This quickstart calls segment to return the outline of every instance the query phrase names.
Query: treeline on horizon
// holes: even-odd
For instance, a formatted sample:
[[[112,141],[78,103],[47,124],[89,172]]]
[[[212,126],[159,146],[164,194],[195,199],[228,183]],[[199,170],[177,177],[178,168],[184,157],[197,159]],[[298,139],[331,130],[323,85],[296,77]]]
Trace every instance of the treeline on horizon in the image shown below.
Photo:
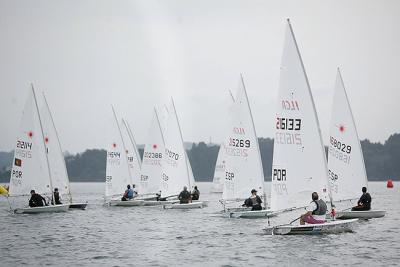
[[[361,142],[367,174],[369,181],[383,181],[389,179],[396,180],[400,180],[400,134],[392,134],[384,144],[371,142],[367,139]],[[66,155],[65,158],[69,177],[72,182],[105,182],[106,160],[106,151],[102,149],[89,149],[84,152],[73,155]],[[191,148],[187,150],[189,158],[196,181],[212,181],[217,157],[219,149],[219,145],[201,143],[193,143]],[[273,139],[269,138],[259,138],[259,143],[263,167],[264,174],[266,181],[270,181],[271,177],[273,150]],[[10,176],[10,168],[13,156],[13,152],[0,152],[0,183],[9,182]],[[142,158],[143,153],[143,149],[138,149]]]

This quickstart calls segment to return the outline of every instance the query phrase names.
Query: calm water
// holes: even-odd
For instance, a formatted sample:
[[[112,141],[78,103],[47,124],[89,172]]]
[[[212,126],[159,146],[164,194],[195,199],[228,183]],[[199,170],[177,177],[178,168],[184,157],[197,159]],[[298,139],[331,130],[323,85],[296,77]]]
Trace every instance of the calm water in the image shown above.
[[[309,266],[354,265],[380,266],[400,265],[400,183],[395,183],[395,188],[390,190],[385,187],[385,183],[370,183],[370,189],[373,199],[373,207],[387,210],[387,217],[358,223],[354,233],[320,236],[264,236],[261,229],[268,224],[266,219],[251,220],[222,218],[218,213],[222,208],[217,201],[221,195],[209,193],[210,183],[199,183],[202,199],[210,200],[209,207],[199,210],[163,210],[158,207],[145,208],[141,207],[132,208],[114,207],[109,208],[101,206],[104,184],[82,183],[71,184],[76,201],[88,201],[90,205],[86,211],[74,211],[66,213],[29,215],[13,215],[8,212],[7,202],[3,196],[0,200],[0,258],[0,266],[18,266],[22,265],[39,266],[47,265],[72,266],[173,266],[181,265],[202,266],[265,266],[269,265],[292,266]],[[299,211],[271,220],[271,224],[285,223],[299,215]]]

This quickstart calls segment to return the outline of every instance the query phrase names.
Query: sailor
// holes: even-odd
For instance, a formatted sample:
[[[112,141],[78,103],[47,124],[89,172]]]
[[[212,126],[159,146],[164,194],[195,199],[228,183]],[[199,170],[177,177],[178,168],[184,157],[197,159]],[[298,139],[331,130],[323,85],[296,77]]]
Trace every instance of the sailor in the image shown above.
[[[358,202],[356,206],[352,208],[352,211],[363,211],[370,210],[371,208],[371,203],[372,199],[369,193],[367,193],[367,189],[366,187],[362,187],[362,191],[363,193]]]
[[[136,189],[135,184],[132,184],[133,195],[132,199],[133,198],[137,197],[138,193]]]
[[[53,193],[55,201],[55,204],[58,205],[62,204],[62,202],[60,200],[60,195],[58,189],[59,188],[54,188],[54,192]],[[52,197],[51,204],[54,205],[54,202]]]
[[[199,200],[200,192],[197,187],[198,186],[194,186],[194,188],[191,194],[191,199],[194,200]]]
[[[157,193],[156,194],[156,200],[159,201],[166,201],[167,197],[161,197],[162,193],[161,190]]]
[[[123,196],[121,199],[121,201],[125,201],[133,199],[134,195],[134,191],[132,190],[130,185],[128,184]]]
[[[36,193],[35,190],[32,190],[30,191],[31,197],[29,201],[29,206],[32,207],[39,207],[47,205],[45,198],[39,194]]]
[[[189,191],[188,191],[186,186],[184,186],[183,189],[183,191],[181,191],[178,197],[179,201],[180,199],[180,204],[186,204],[190,202],[191,202],[191,195]]]
[[[306,208],[307,212],[300,217],[300,225],[304,225],[306,221],[307,223],[312,224],[317,224],[324,223],[326,222],[325,217],[326,219],[327,206],[325,202],[321,199],[319,199],[317,192],[313,192],[312,195],[312,201]]]
[[[245,201],[243,205],[241,206],[252,207],[251,211],[258,210],[262,210],[262,206],[261,205],[262,201],[260,197],[257,194],[257,190],[253,189],[252,188],[251,193],[252,195],[247,199]]]

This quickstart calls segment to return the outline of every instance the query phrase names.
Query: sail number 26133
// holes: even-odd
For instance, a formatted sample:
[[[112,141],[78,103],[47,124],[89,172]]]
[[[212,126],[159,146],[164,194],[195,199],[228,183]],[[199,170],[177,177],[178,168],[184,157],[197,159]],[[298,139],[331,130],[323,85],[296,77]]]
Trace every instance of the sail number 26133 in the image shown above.
[[[278,117],[277,118],[276,125],[276,129],[283,130],[290,130],[297,131],[301,130],[301,119],[286,118]]]

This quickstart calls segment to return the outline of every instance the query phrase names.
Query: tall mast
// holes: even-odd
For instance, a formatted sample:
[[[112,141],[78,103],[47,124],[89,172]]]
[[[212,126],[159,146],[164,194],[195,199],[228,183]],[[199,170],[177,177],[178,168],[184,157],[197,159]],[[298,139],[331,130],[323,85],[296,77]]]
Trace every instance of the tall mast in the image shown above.
[[[320,153],[323,155],[324,161],[326,181],[331,207],[332,209],[334,206],[333,201],[330,184],[329,181],[328,170],[325,151],[324,148],[322,138],[319,122],[316,112],[314,100],[312,96],[311,89],[308,78],[306,74],[305,69],[298,46],[292,27],[289,19],[287,19],[288,27],[289,25],[290,32],[293,38],[299,60],[301,64],[303,73],[305,78],[308,90],[309,95],[312,103],[315,119],[317,125],[321,147]]]
[[[123,119],[122,120],[124,125],[128,133],[128,135],[132,144],[134,145],[135,154],[139,164],[139,169],[141,169],[141,161],[140,156],[138,152],[137,145],[134,138],[131,128],[128,122]]]
[[[163,131],[159,118],[158,113],[156,108],[154,108],[154,113],[155,111],[156,118],[161,134],[163,145],[164,147],[165,145],[164,135]]]
[[[241,76],[241,82],[243,86],[246,100],[248,109],[250,114],[253,130],[255,137],[257,150],[258,152],[258,157],[259,165],[261,168],[260,170],[262,178],[262,183],[264,199],[264,205],[265,209],[267,207],[266,198],[265,188],[264,183],[265,183],[264,178],[263,167],[262,169],[261,155],[257,136],[253,118],[249,102],[247,94],[247,92],[242,73]]]
[[[55,204],[55,200],[53,188],[51,173],[49,161],[47,152],[47,148],[46,143],[44,139],[44,136],[43,127],[40,115],[38,106],[35,92],[33,84],[31,82],[31,87],[33,94],[35,104],[39,122],[41,131],[41,137],[44,147],[44,151],[46,159],[47,165],[48,174],[50,187],[51,193],[53,199],[53,203]]]
[[[177,122],[180,135],[182,145],[185,158],[185,164],[187,173],[187,177],[190,190],[191,188],[190,180],[189,169],[188,163],[187,161],[189,160],[185,150],[183,138],[181,129],[177,115],[174,103],[173,98],[171,98],[172,105],[173,107],[173,111],[175,118]],[[171,113],[170,115],[172,115]]]
[[[68,192],[70,203],[72,203],[72,195],[70,190],[70,186],[68,174],[65,161],[64,156],[62,152],[62,149],[58,134],[57,129],[56,129],[52,114],[49,107],[49,106],[45,95],[43,91],[43,96],[47,110],[50,116],[51,122],[55,131],[56,137],[58,143],[59,149],[59,151],[61,155],[64,168],[64,172],[67,178],[68,190]]]
[[[121,140],[122,140],[123,150],[124,148],[123,154],[125,155],[125,159],[127,163],[127,167],[130,180],[130,184],[133,184],[132,177],[129,166],[128,156],[126,152],[127,150],[125,144],[120,127],[115,111],[113,105],[111,105],[114,117],[117,125]]]
[[[368,181],[366,172],[364,159],[362,151],[362,149],[357,129],[352,111],[348,98],[347,94],[343,80],[341,73],[339,68],[337,68],[337,72],[340,80],[340,82],[343,88],[344,93],[346,100],[347,105],[348,105],[351,117],[354,127],[358,145],[361,157],[362,164],[363,168],[363,171],[365,179],[365,184],[368,185]]]

